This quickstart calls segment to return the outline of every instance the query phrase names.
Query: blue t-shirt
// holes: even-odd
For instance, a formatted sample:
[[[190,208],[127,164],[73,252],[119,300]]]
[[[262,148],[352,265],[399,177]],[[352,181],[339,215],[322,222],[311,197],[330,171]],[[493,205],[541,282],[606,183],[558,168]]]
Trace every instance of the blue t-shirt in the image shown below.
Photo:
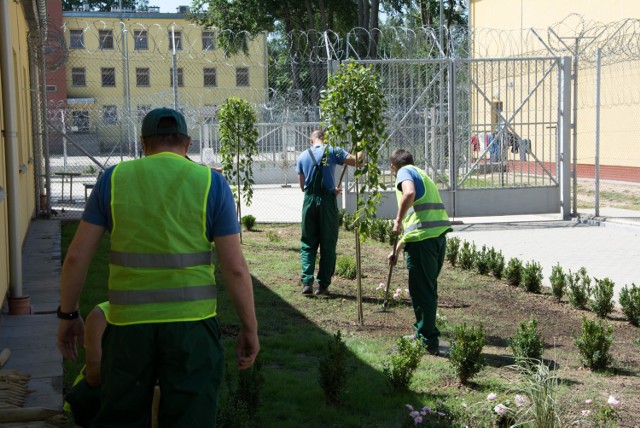
[[[207,202],[206,215],[206,235],[210,242],[215,237],[240,233],[235,202],[230,188],[223,175],[211,170],[212,180]],[[92,224],[104,227],[111,233],[113,224],[110,202],[111,198],[111,176],[115,165],[105,170],[102,176],[97,182],[87,202],[83,215],[82,220]]]
[[[328,190],[333,191],[335,188],[335,165],[343,165],[348,153],[343,149],[339,147],[335,147],[328,146],[327,164],[323,168],[323,187]],[[304,150],[299,157],[296,164],[296,174],[304,174],[305,180],[304,186],[306,190],[311,184],[315,164],[310,155],[308,150]],[[312,146],[312,151],[317,163],[320,164],[327,145]]]
[[[412,168],[403,167],[397,172],[396,179],[396,188],[402,192],[402,182],[408,180],[413,181],[416,193],[415,196],[414,201],[416,201],[423,197],[425,192],[424,183],[419,173]]]

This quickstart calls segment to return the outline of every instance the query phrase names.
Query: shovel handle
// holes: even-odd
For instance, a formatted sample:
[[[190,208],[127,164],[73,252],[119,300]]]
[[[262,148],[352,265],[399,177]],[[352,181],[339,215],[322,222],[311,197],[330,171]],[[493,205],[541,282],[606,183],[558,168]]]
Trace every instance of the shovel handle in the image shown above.
[[[389,269],[386,285],[385,296],[385,300],[382,307],[386,307],[388,303],[389,295],[389,291],[392,273],[394,264],[390,264]],[[392,244],[393,248],[392,250],[392,254],[395,259],[396,256],[396,250],[398,238],[398,236],[394,234],[394,238]]]

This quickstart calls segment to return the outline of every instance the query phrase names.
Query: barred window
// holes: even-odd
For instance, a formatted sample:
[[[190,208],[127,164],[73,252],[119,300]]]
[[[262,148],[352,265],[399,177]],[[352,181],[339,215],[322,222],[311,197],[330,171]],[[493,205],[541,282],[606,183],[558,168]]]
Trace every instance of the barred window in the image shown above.
[[[71,69],[71,78],[72,86],[86,86],[86,71],[84,67],[75,67]]]
[[[57,90],[57,86],[55,85],[47,85],[46,88],[46,92],[56,92]]]
[[[78,132],[89,132],[89,112],[86,110],[73,110],[72,113],[72,130]]]
[[[106,105],[104,106],[103,107],[103,121],[105,125],[113,125],[118,123],[117,110],[117,106],[115,105]]]
[[[83,49],[84,47],[84,34],[83,30],[70,30],[70,41],[69,45],[71,49]]]
[[[103,50],[109,50],[114,49],[114,43],[113,34],[112,30],[100,30],[99,33],[99,48]]]
[[[205,50],[214,50],[215,48],[215,43],[214,32],[212,31],[203,31],[202,34],[202,49]]]
[[[134,50],[148,50],[148,38],[147,31],[145,30],[135,30],[133,31],[134,41]]]
[[[176,75],[178,87],[183,87],[184,85],[183,72],[183,68],[177,68],[176,73]],[[174,79],[173,73],[173,69],[170,69],[169,71],[170,83],[170,87],[173,87],[173,77]]]
[[[148,68],[136,68],[136,86],[141,87],[149,87],[150,85],[150,69]]]
[[[236,70],[236,86],[249,86],[249,69],[246,67],[237,67]]]
[[[105,87],[114,87],[116,86],[115,75],[115,68],[101,68],[101,76],[102,86]]]
[[[204,86],[207,87],[213,87],[217,86],[217,79],[216,68],[204,68]]]
[[[182,50],[182,32],[178,31],[174,31],[172,36],[172,31],[168,31],[169,45],[169,50],[172,51],[173,49],[173,41],[175,37],[175,49],[178,50]]]

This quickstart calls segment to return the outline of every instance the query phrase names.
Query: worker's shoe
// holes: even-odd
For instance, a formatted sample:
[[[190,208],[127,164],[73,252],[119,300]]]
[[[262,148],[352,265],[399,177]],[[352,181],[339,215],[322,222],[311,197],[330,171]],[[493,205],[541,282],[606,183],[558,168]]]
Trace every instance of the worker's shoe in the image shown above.
[[[323,286],[319,284],[314,293],[316,296],[329,295],[328,286]]]
[[[427,347],[426,350],[427,354],[438,357],[440,354],[439,347]]]
[[[309,295],[313,294],[313,288],[311,284],[302,284],[302,294],[305,295]]]

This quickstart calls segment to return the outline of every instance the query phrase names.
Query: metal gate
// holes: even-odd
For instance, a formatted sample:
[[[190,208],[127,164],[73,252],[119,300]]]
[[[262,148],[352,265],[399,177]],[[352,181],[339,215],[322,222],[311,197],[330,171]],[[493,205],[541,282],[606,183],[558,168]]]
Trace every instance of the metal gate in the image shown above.
[[[439,188],[450,217],[559,213],[565,218],[570,216],[569,167],[570,59],[557,57],[533,58],[390,60],[357,62],[372,65],[382,78],[384,92],[388,102],[388,139],[383,148],[389,153],[400,146],[412,152],[417,166],[422,166]],[[380,211],[382,217],[395,212],[395,198],[387,194]],[[382,156],[382,170],[387,169],[388,157]]]

